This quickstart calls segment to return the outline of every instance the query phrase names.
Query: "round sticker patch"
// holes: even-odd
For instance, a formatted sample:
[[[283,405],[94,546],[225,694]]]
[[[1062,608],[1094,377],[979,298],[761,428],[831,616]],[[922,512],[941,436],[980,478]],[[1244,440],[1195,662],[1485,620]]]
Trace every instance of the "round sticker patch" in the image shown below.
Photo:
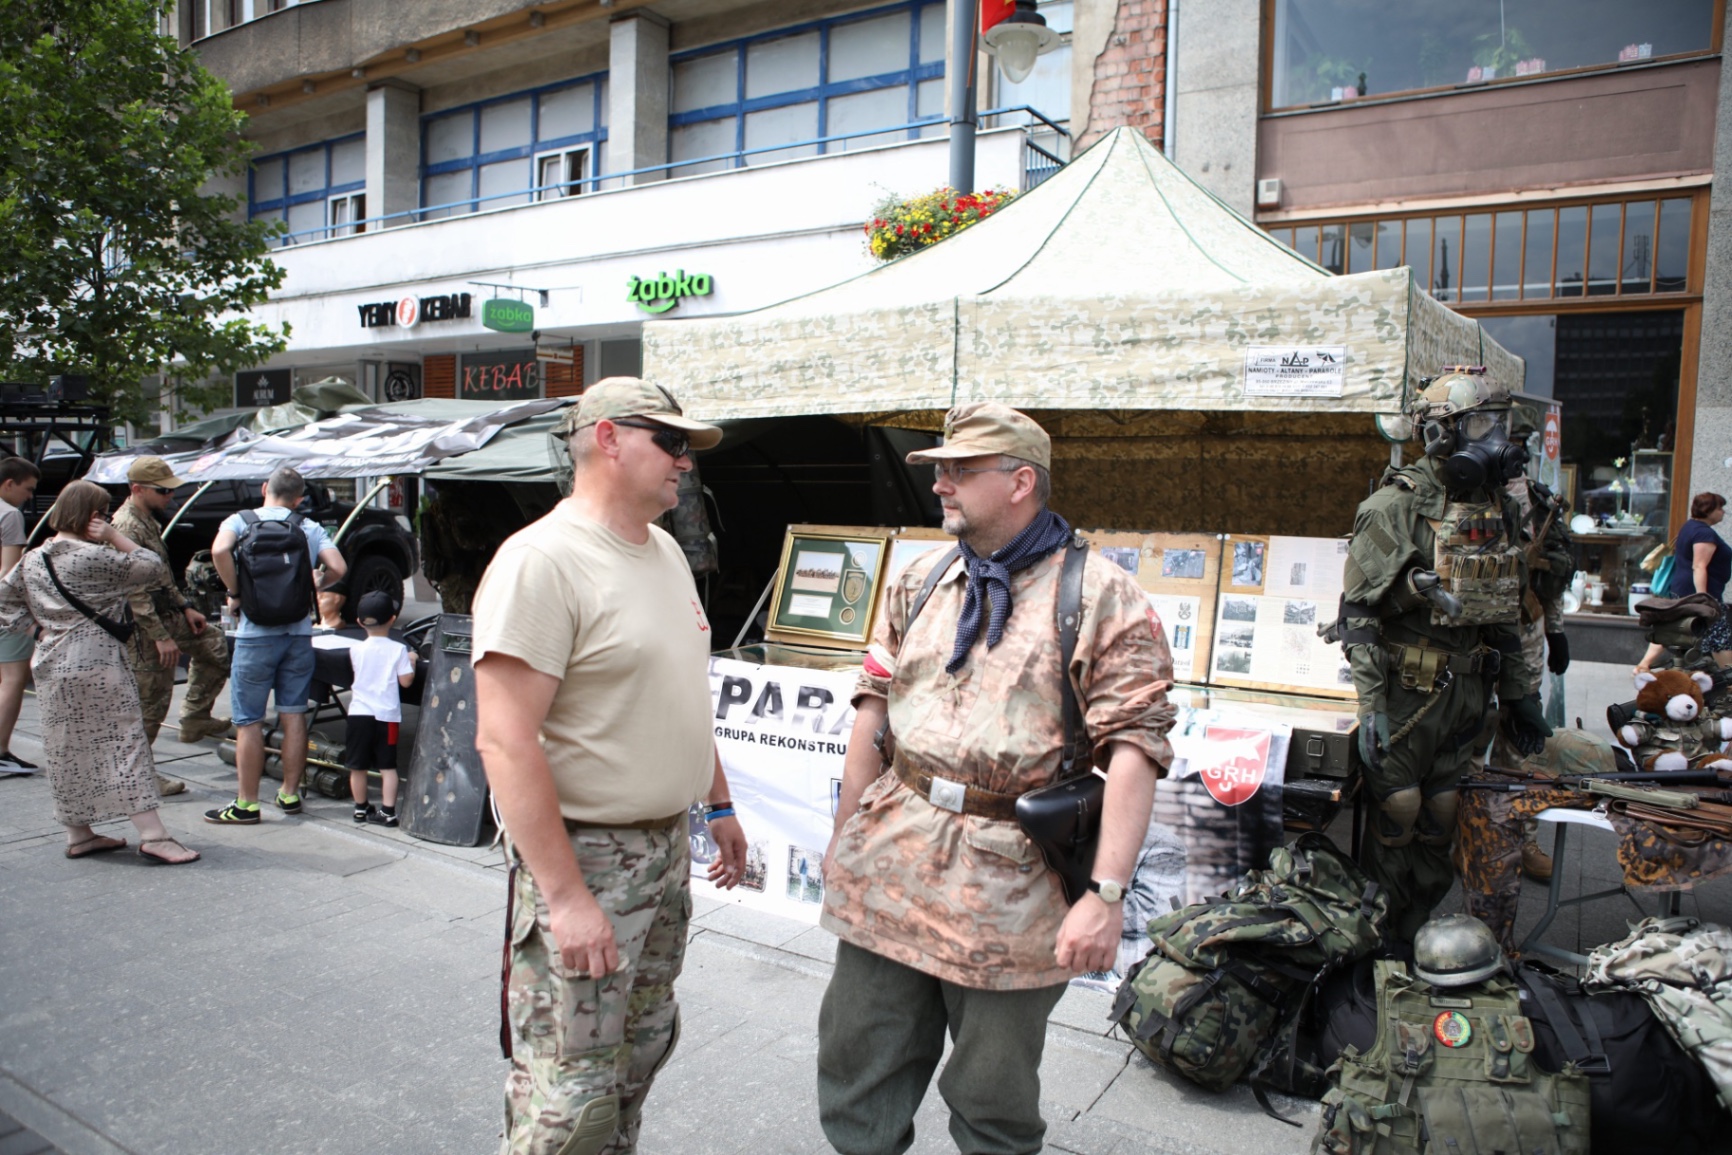
[[[1434,1019],[1433,1032],[1437,1040],[1446,1047],[1455,1048],[1468,1044],[1472,1037],[1471,1024],[1467,1017],[1456,1011],[1444,1011]]]

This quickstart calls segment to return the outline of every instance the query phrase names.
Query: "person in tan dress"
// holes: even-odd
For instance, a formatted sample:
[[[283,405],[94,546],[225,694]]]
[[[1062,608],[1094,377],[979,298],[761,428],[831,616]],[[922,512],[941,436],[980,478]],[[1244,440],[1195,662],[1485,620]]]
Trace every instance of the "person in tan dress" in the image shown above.
[[[110,499],[101,486],[77,480],[63,490],[48,518],[55,536],[28,555],[0,581],[0,632],[40,626],[42,632],[32,659],[47,774],[57,820],[67,829],[66,857],[79,858],[125,848],[126,840],[96,834],[93,823],[128,817],[140,833],[139,854],[152,861],[178,865],[200,857],[169,834],[156,811],[160,805],[152,755],[147,745],[138,693],[122,643],[97,618],[119,626],[127,598],[162,579],[162,561],[114,529],[107,519]]]

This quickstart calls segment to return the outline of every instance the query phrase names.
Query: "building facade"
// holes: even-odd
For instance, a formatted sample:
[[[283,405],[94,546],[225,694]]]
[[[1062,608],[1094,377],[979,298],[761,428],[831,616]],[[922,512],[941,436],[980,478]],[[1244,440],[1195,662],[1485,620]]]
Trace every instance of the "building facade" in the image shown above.
[[[1576,511],[1610,523],[1585,534],[1577,563],[1607,584],[1601,612],[1612,619],[1644,575],[1634,562],[1675,535],[1695,491],[1732,492],[1732,334],[1721,319],[1732,277],[1732,233],[1711,193],[1716,172],[1732,164],[1721,68],[1725,0],[1662,0],[1637,6],[1608,0],[1514,0],[1466,4],[1427,0],[1392,7],[1358,0],[1170,0],[1177,109],[1168,128],[1168,147],[1191,174],[1286,244],[1335,273],[1407,266],[1432,295],[1472,317],[1527,362],[1526,392],[1560,402],[1565,483]]]
[[[423,395],[504,400],[574,393],[599,376],[636,371],[644,318],[744,311],[829,285],[871,267],[861,227],[881,199],[924,194],[946,183],[951,12],[946,0],[665,0],[480,0],[460,5],[439,0],[183,0],[170,28],[230,85],[256,152],[243,188],[249,217],[282,223],[275,257],[288,275],[257,319],[291,327],[286,353],[235,378],[236,407],[277,403],[296,385],[336,375],[382,401]],[[1062,39],[1023,82],[1011,85],[985,56],[976,62],[980,116],[976,187],[1026,189],[1070,155],[1074,119],[1098,98],[1110,106],[1097,123],[1140,123],[1158,136],[1162,101],[1160,0],[1136,0],[1138,26],[1124,30],[1111,0],[1051,0],[1039,10]]]

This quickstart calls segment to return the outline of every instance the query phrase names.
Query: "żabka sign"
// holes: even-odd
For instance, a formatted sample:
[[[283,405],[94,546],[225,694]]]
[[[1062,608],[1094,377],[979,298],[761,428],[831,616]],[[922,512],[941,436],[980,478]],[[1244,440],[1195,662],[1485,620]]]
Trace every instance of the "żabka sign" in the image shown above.
[[[653,278],[630,277],[628,284],[628,300],[635,301],[640,309],[653,314],[663,313],[674,307],[681,298],[710,295],[713,287],[712,277],[707,274],[687,274],[681,268],[671,277],[663,271]]]
[[[405,296],[394,302],[381,302],[357,306],[361,328],[395,327],[411,328],[421,321],[436,322],[470,318],[471,314],[471,293],[461,293],[421,297]]]

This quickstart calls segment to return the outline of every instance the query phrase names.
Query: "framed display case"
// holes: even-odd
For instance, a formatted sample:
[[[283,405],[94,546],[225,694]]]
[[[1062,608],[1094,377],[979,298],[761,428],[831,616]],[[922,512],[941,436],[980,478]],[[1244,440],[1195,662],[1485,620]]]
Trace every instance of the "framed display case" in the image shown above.
[[[770,640],[862,649],[869,640],[887,559],[892,531],[886,528],[795,525],[788,527],[773,597],[767,635]]]

